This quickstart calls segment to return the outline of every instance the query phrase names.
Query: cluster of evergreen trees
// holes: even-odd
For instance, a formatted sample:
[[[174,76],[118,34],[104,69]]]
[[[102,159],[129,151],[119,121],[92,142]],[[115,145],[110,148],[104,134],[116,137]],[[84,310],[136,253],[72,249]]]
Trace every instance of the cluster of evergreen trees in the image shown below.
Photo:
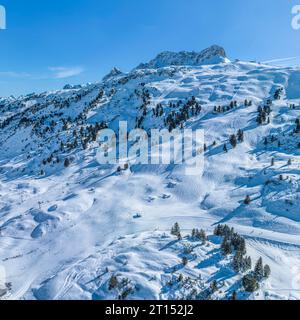
[[[105,92],[101,89],[100,89],[96,97],[92,100],[85,106],[83,110],[74,120],[74,123],[75,121],[77,125],[84,125],[85,120],[86,122],[88,112],[94,108],[100,103],[101,103],[105,94]]]
[[[253,292],[259,289],[259,284],[263,279],[267,279],[270,276],[271,272],[269,265],[263,265],[263,261],[261,257],[260,257],[257,262],[255,266],[254,270],[247,274],[243,277],[242,282],[244,289],[248,292]]]
[[[135,289],[133,285],[129,279],[127,278],[118,279],[118,277],[114,275],[112,275],[109,280],[108,283],[108,290],[111,291],[116,290],[117,292],[117,299],[119,300],[123,300],[127,299],[129,295],[134,293]]]
[[[245,290],[249,292],[255,292],[259,287],[259,282],[269,277],[271,273],[270,265],[263,265],[262,257],[258,260],[253,271],[249,271],[252,269],[252,264],[251,257],[247,256],[246,246],[245,239],[235,232],[234,229],[226,225],[218,225],[214,231],[214,235],[218,236],[223,237],[221,248],[222,253],[226,256],[232,254],[234,254],[232,265],[235,272],[238,273],[244,273],[249,272],[242,278],[242,283]]]
[[[279,138],[274,136],[275,135],[271,135],[269,138],[268,136],[264,138],[264,145],[267,147],[271,142],[271,144],[277,141],[277,145],[279,149],[282,145],[282,143]],[[300,120],[297,118],[295,121],[295,127],[292,132],[289,133],[290,136],[294,136],[295,134],[299,134],[300,132]],[[297,148],[300,148],[300,143],[297,143]],[[282,135],[283,136],[285,136],[284,132]]]
[[[178,223],[177,224],[177,221],[171,229],[171,235],[172,235],[176,236],[178,240],[181,240],[182,239],[180,227]]]
[[[154,108],[153,109],[153,116],[157,117],[161,117],[164,113],[164,109],[161,103],[160,103]]]
[[[82,88],[81,90],[73,92],[72,96],[65,98],[61,98],[58,96],[54,99],[52,99],[49,103],[54,105],[55,107],[60,109],[69,108],[71,104],[72,103],[76,103],[80,101],[91,92],[91,89],[84,89]]]
[[[137,89],[134,90],[134,94],[138,97],[137,98],[141,99],[143,104],[146,105],[150,103],[151,98],[149,90],[143,85],[141,85],[141,88]]]
[[[103,97],[104,93],[101,89],[96,97],[92,100],[76,118],[72,119],[70,116],[66,118],[62,118],[63,114],[62,112],[51,113],[49,116],[45,114],[34,120],[34,122],[24,116],[20,121],[20,125],[24,125],[33,124],[32,129],[32,135],[35,135],[44,139],[46,134],[53,134],[56,127],[60,126],[56,132],[68,131],[73,127],[78,127],[81,125],[79,132],[75,128],[73,131],[73,135],[68,137],[67,141],[57,141],[58,147],[48,158],[43,160],[41,164],[45,165],[49,163],[55,164],[61,162],[57,154],[65,150],[70,151],[77,148],[80,144],[84,150],[91,141],[96,141],[98,132],[102,129],[107,128],[106,123],[102,122],[87,126],[84,125],[84,120],[86,120],[86,115],[90,109],[95,107]],[[78,102],[85,96],[91,92],[91,89],[83,89],[66,98],[56,97],[42,104],[37,104],[31,107],[30,111],[34,114],[42,108],[52,105],[59,109],[68,108],[72,102]],[[66,159],[64,164],[67,168],[70,164],[70,160]],[[60,121],[55,121],[56,117]],[[40,173],[44,173],[43,168]]]
[[[203,229],[199,229],[201,230],[195,228],[194,230],[193,228],[191,235],[191,239],[194,240],[200,241],[204,244],[205,244],[207,240],[207,237],[206,233]],[[180,241],[182,238],[180,227],[177,221],[171,229],[171,235],[173,235],[177,237]]]
[[[87,145],[92,142],[94,142],[97,140],[98,132],[109,127],[107,125],[103,120],[101,123],[97,123],[93,125],[92,124],[86,127],[81,127],[79,133],[75,130],[74,130],[73,134],[74,138],[74,142],[73,147],[76,148],[77,146],[78,140],[80,141],[83,149],[86,149]]]
[[[62,109],[70,107],[71,103],[75,103],[80,101],[84,97],[91,92],[91,89],[82,89],[79,91],[74,93],[70,96],[66,98],[59,96],[54,97],[54,99],[52,95],[48,98],[43,94],[32,94],[25,98],[21,101],[17,101],[10,105],[10,108],[23,111],[18,112],[7,118],[0,123],[0,128],[2,129],[9,125],[12,121],[17,120],[19,121],[19,126],[23,126],[27,127],[31,125],[34,127],[32,132],[33,134],[42,135],[41,125],[45,125],[48,119],[58,116],[58,117],[62,115],[62,113],[54,112],[49,115],[44,115],[39,118],[36,118],[28,116],[29,111],[33,115],[37,114],[38,112],[51,106],[53,106],[57,109]],[[23,107],[26,107],[26,102],[32,99],[36,99],[37,100],[45,97],[45,101],[42,103],[37,102],[28,109]],[[49,127],[44,130],[46,134],[50,129]]]
[[[139,92],[136,88],[135,93],[142,101],[142,104],[140,108],[140,109],[142,113],[136,117],[136,123],[135,128],[138,128],[143,129],[143,127],[142,125],[144,121],[147,114],[148,110],[147,106],[151,103],[151,97],[148,89],[143,88],[142,92]]]
[[[186,102],[177,112],[173,111],[170,113],[168,115],[164,120],[164,124],[168,127],[170,133],[173,129],[176,129],[179,125],[182,129],[183,127],[183,123],[185,122],[192,117],[199,115],[202,109],[201,105],[198,102],[194,96]]]
[[[224,113],[229,111],[237,107],[237,102],[236,100],[232,100],[229,105],[223,106],[214,106],[214,112],[217,113]],[[244,106],[248,107],[253,105],[252,100],[247,100],[247,98],[244,102]]]
[[[268,123],[270,123],[270,115],[272,111],[271,107],[272,103],[270,100],[263,108],[260,105],[257,110],[258,114],[256,121],[258,125],[262,125],[267,122]]]
[[[66,151],[70,151],[80,146],[84,149],[86,149],[89,143],[96,141],[98,133],[103,129],[107,128],[107,124],[104,122],[100,122],[102,123],[97,123],[93,125],[85,126],[87,127],[81,126],[79,132],[75,129],[73,130],[72,139],[66,142],[60,141],[60,145],[59,150],[54,151],[48,158],[43,160],[42,163],[44,166],[48,163],[56,164],[60,162],[59,156],[54,156],[60,152]],[[68,130],[71,119],[63,119],[63,129]],[[67,167],[70,165],[71,161],[67,158],[64,163],[64,166]]]
[[[97,106],[101,101],[102,100],[104,95],[104,92],[101,88],[100,90],[96,97],[89,103],[88,107],[85,111],[87,112],[88,110],[93,108]]]
[[[191,238],[194,240],[200,241],[204,244],[205,244],[207,240],[207,236],[204,230],[202,228],[201,230],[197,229],[193,229],[192,231]]]
[[[252,106],[253,103],[252,100],[248,100],[246,99],[244,103],[245,106],[247,107]]]
[[[264,144],[266,147],[269,143],[273,143],[277,141],[278,141],[278,147],[279,147],[281,146],[281,142],[273,135],[272,134],[270,138],[268,137],[267,136],[264,140]]]
[[[53,163],[53,164],[56,163],[60,163],[60,161],[59,157],[54,158],[53,154],[51,154],[46,160],[45,158],[42,162],[44,166],[45,165],[48,163],[48,164]]]
[[[244,142],[244,133],[240,128],[237,133],[238,134],[234,134],[229,137],[229,141],[232,147],[235,148],[236,148],[237,144],[240,143]],[[228,152],[228,149],[226,144],[225,143],[223,148],[224,152]]]
[[[258,260],[255,265],[252,271],[252,260],[250,256],[247,256],[246,243],[245,239],[232,228],[227,225],[220,225],[215,226],[214,235],[223,238],[220,248],[223,255],[226,256],[233,256],[232,261],[232,267],[235,272],[243,275],[241,283],[246,292],[254,292],[259,289],[261,281],[268,278],[272,272],[269,265],[264,265],[261,256]],[[204,230],[192,229],[191,240],[201,241],[204,245],[208,238]],[[182,239],[181,231],[178,223],[175,223],[171,230],[171,234],[177,237],[178,241]],[[217,281],[213,281],[208,291],[211,295],[218,290],[218,285]],[[182,261],[182,265],[185,266],[188,264],[188,258],[183,255]],[[185,254],[189,253],[193,250],[188,247],[185,250]],[[237,299],[237,292],[235,291],[231,298],[233,299]]]
[[[237,101],[235,100],[236,101],[231,101],[229,105],[225,106],[214,106],[214,112],[219,113],[224,113],[233,109],[237,107]]]
[[[221,250],[224,255],[228,255],[234,253],[234,252],[239,253],[242,255],[246,255],[246,246],[244,238],[242,238],[239,234],[234,231],[234,229],[226,225],[219,225],[215,228],[214,233],[214,235],[218,236],[223,237],[223,241],[221,245]]]
[[[281,87],[277,89],[276,90],[274,94],[274,99],[276,100],[280,100],[283,93],[283,90],[285,90]]]

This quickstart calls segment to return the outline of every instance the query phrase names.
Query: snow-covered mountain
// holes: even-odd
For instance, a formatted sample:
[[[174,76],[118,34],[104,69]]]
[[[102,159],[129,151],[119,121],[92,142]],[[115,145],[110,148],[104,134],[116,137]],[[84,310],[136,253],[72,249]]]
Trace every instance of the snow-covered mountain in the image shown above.
[[[299,165],[300,145],[299,111],[300,107],[300,69],[229,60],[221,47],[214,46],[201,52],[161,53],[153,60],[125,74],[116,68],[99,83],[76,86],[66,85],[63,90],[0,99],[0,242],[1,274],[7,274],[0,293],[3,299],[67,299],[150,298],[154,299],[201,298],[226,299],[236,290],[238,298],[261,299],[300,299],[300,286],[298,277],[300,262],[300,179]],[[118,170],[118,166],[100,165],[95,158],[98,148],[97,135],[103,127],[116,130],[121,120],[127,120],[129,128],[201,129],[205,129],[205,168],[203,176],[185,176],[183,166],[169,165],[140,165],[132,163],[127,170]],[[261,281],[259,289],[252,294],[246,294],[241,283],[244,274],[235,272],[232,266],[233,253],[222,256],[220,245],[222,238],[212,234],[217,224],[226,224],[233,228],[246,240],[247,252],[254,264],[260,256],[271,268],[271,276]],[[189,236],[194,228],[203,229],[209,236],[204,246]],[[178,240],[170,231],[175,222],[179,223],[183,240]]]
[[[148,63],[142,64],[137,68],[144,69],[161,68],[171,66],[184,66],[182,65],[191,66],[198,66],[206,64],[215,64],[228,61],[226,55],[225,50],[221,47],[215,45],[206,49],[199,53],[197,52],[189,52],[185,51],[179,52],[162,52],[155,58]]]

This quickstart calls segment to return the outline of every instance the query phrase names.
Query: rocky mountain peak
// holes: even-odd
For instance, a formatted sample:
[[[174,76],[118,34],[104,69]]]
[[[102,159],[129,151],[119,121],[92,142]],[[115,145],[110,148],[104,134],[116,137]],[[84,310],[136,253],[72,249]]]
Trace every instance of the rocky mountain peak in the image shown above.
[[[182,65],[197,66],[205,64],[213,64],[222,63],[228,61],[225,50],[221,46],[214,45],[200,52],[193,52],[195,51],[190,52],[186,51],[174,52],[166,51],[159,54],[152,60],[148,63],[139,65],[137,69],[161,68],[169,66],[178,66]]]

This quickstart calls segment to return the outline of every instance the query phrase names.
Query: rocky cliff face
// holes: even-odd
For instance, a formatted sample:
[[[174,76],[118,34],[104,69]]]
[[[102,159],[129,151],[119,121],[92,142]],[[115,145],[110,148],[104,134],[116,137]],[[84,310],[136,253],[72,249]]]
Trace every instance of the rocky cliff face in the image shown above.
[[[148,63],[139,65],[138,69],[157,68],[161,68],[169,66],[179,66],[184,65],[193,66],[197,66],[205,64],[212,64],[223,63],[228,61],[225,50],[221,46],[214,45],[200,52],[190,52],[186,51],[176,52],[172,52],[166,51],[159,54],[156,58],[152,60]]]

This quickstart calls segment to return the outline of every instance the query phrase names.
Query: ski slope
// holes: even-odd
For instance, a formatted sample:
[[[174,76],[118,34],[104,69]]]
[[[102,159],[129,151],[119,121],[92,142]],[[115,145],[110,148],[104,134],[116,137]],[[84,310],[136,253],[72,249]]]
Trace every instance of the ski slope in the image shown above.
[[[202,228],[211,235],[216,224],[225,223],[233,227],[246,238],[248,251],[255,260],[261,256],[271,266],[272,274],[255,294],[239,294],[240,299],[300,299],[299,269],[300,261],[300,202],[299,198],[300,182],[300,135],[293,132],[300,108],[300,69],[228,60],[222,50],[214,48],[202,55],[182,53],[178,55],[166,53],[128,73],[122,73],[116,69],[101,82],[17,98],[0,98],[0,120],[2,124],[0,138],[0,259],[5,272],[5,282],[12,284],[1,299],[118,299],[117,293],[107,290],[107,284],[112,274],[128,278],[135,290],[127,299],[174,299],[187,298],[191,292],[189,282],[185,289],[165,285],[180,273],[196,282],[199,290],[213,279],[224,285],[212,299],[227,299],[240,279],[220,256],[215,238],[211,237],[208,245],[194,248],[196,257],[184,268],[174,272],[173,267],[180,264],[181,255],[185,245],[192,245],[188,237],[193,228]],[[88,127],[101,122],[116,130],[120,121],[127,121],[129,129],[133,129],[141,112],[145,89],[150,95],[142,125],[145,130],[165,127],[164,118],[173,110],[169,103],[189,100],[193,95],[202,106],[200,114],[190,117],[184,124],[185,128],[204,129],[206,146],[204,175],[187,176],[183,166],[167,165],[139,165],[132,163],[128,170],[118,172],[117,166],[102,166],[96,161],[97,142],[90,140],[84,149],[79,140],[88,137]],[[263,106],[269,98],[273,100],[270,122],[259,126],[256,122],[258,106]],[[179,244],[170,236],[170,229],[175,222],[179,222],[184,238]],[[232,149],[228,138],[240,129],[244,131],[244,141]],[[228,106],[233,99],[237,101],[236,108],[223,112],[215,112],[214,106]],[[155,118],[151,110],[159,103],[164,106],[164,116]],[[284,88],[280,99],[274,100],[273,96],[278,88]],[[65,168],[63,159],[72,158],[71,165]],[[251,205],[244,205],[246,195],[251,197]],[[253,101],[251,106],[244,106],[245,99]],[[224,143],[229,147],[226,154],[223,149]],[[78,144],[73,143],[76,135]],[[270,143],[264,143],[266,136]],[[44,162],[51,155],[51,160]]]

